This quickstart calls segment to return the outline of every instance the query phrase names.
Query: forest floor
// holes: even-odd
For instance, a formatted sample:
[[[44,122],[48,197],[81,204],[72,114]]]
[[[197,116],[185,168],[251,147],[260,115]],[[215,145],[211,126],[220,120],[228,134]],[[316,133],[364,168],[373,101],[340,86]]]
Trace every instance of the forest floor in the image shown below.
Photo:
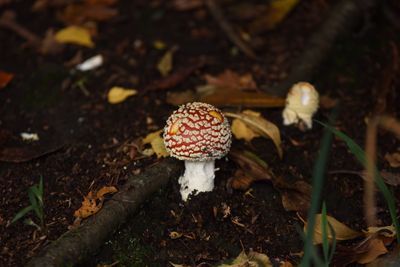
[[[164,127],[166,119],[176,109],[177,93],[206,84],[205,75],[217,76],[230,69],[236,75],[250,75],[259,89],[263,84],[272,85],[286,78],[295,57],[307,48],[307,40],[323,21],[336,1],[303,0],[272,30],[255,30],[250,42],[257,59],[251,59],[235,48],[204,5],[200,5],[181,11],[176,1],[146,0],[121,0],[107,7],[116,13],[95,22],[94,48],[70,44],[45,51],[34,42],[24,39],[13,30],[0,26],[0,71],[13,74],[13,78],[6,86],[0,87],[0,266],[22,266],[48,243],[56,239],[74,223],[74,213],[81,205],[84,196],[105,186],[121,187],[129,175],[138,173],[161,160],[154,155],[145,157],[138,148],[141,138]],[[268,181],[257,181],[244,190],[233,189],[226,185],[235,174],[238,167],[229,157],[218,160],[215,188],[212,192],[198,194],[185,203],[181,199],[177,179],[171,179],[167,186],[153,196],[102,246],[97,255],[81,266],[115,263],[119,266],[167,266],[171,263],[195,266],[202,263],[211,265],[237,257],[242,250],[264,253],[275,263],[288,261],[295,265],[302,256],[303,243],[297,227],[305,225],[297,212],[284,209],[280,192]],[[315,118],[328,123],[335,103],[340,102],[334,126],[364,147],[367,117],[379,107],[377,100],[382,90],[386,92],[385,113],[400,118],[399,70],[391,66],[399,61],[400,33],[377,9],[350,33],[339,39],[312,81],[324,100]],[[234,138],[232,148],[241,151],[248,150],[264,161],[275,174],[288,180],[301,180],[311,184],[312,170],[317,158],[324,127],[315,122],[309,131],[303,131],[294,126],[283,126],[281,107],[250,108],[278,126],[282,140],[283,158],[279,157],[273,142],[269,139],[258,137],[248,142]],[[364,170],[341,139],[334,138],[327,167],[322,197],[329,215],[357,231],[367,229],[363,211],[363,179],[353,172]],[[43,38],[51,28],[55,31],[64,27],[73,19],[86,22],[87,18],[68,18],[67,3],[52,4],[42,1],[43,7],[32,10],[33,1],[0,1],[0,14],[11,11],[20,26]],[[44,226],[41,230],[20,220],[11,224],[11,220],[22,208],[29,206],[28,189],[39,182],[43,178]],[[233,26],[246,32],[259,14],[254,11],[266,4],[259,1],[227,1],[221,4]],[[387,157],[400,152],[400,141],[392,134],[382,130],[378,135],[377,160],[378,168],[399,176],[399,168]],[[177,84],[165,89],[150,87],[163,78],[156,66],[168,51],[173,51],[172,72],[192,68]],[[106,96],[113,86],[137,89],[138,93],[117,104],[110,104]],[[95,55],[102,55],[104,62],[100,67],[84,72],[73,70],[77,64]],[[378,225],[383,226],[391,224],[389,211],[382,196],[378,195]],[[24,132],[37,133],[40,140],[27,142],[19,135]],[[247,108],[242,106],[226,107],[219,105],[223,111],[240,111]],[[33,211],[26,216],[39,223]],[[400,190],[393,186],[393,191],[399,200]],[[358,241],[345,243],[349,248]]]

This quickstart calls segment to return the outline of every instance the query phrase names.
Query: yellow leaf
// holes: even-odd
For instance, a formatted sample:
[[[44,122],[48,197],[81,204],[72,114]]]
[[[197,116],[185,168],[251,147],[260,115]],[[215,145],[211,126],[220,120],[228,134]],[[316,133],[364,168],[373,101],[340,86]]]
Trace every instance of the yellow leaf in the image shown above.
[[[60,43],[70,43],[88,47],[92,48],[94,45],[89,32],[87,29],[81,27],[75,26],[70,26],[65,28],[58,31],[55,35],[55,39]]]
[[[104,195],[110,193],[114,193],[118,191],[114,186],[105,186],[103,187],[99,190],[97,191],[96,196],[98,199],[103,198]]]
[[[380,235],[387,237],[395,237],[396,235],[396,230],[394,226],[392,225],[388,225],[390,226],[374,227],[368,227],[366,231],[362,231],[368,236],[371,235],[375,235],[377,232]]]
[[[362,233],[354,230],[332,217],[327,215],[327,220],[330,225],[331,225],[335,232],[335,237],[337,241],[339,241],[353,239],[362,235]],[[322,219],[321,221],[322,216],[321,214],[317,214],[315,219],[314,236],[314,244],[321,244],[323,239],[322,234]],[[332,242],[332,234],[330,230],[330,227],[328,227],[328,240]],[[306,220],[305,222],[300,216],[300,218],[304,223],[304,232],[306,232],[307,224]]]
[[[154,152],[156,153],[157,157],[158,158],[170,156],[165,147],[163,138],[159,135],[161,134],[163,130],[158,130],[158,131],[148,134],[143,140],[143,144],[150,144]]]
[[[260,113],[250,110],[246,110],[241,113],[234,113],[226,112],[225,115],[229,117],[234,117],[232,118],[238,119],[245,124],[245,125],[250,131],[246,130],[246,133],[249,135],[245,137],[250,140],[258,135],[268,138],[271,138],[275,145],[277,149],[278,153],[281,159],[283,152],[281,146],[281,141],[279,128],[276,125],[262,117]],[[234,130],[232,127],[232,131],[235,136],[243,136],[244,133],[242,128],[237,129],[236,125]],[[236,132],[237,130],[242,132]]]
[[[232,127],[231,125],[232,131],[232,132],[237,139],[243,139],[248,142],[252,140],[253,138],[261,136],[259,134],[255,132],[245,124],[242,120],[238,119],[234,119],[232,122]]]
[[[183,234],[175,231],[171,231],[173,232],[170,232],[169,237],[172,239],[177,239],[181,237],[182,237]]]
[[[74,216],[77,218],[86,218],[98,212],[102,207],[104,199],[104,195],[110,193],[114,193],[118,191],[114,186],[106,187],[106,186],[102,188],[96,193],[95,193],[91,191],[85,196],[83,202],[82,200],[82,205],[79,209],[74,212]]]
[[[157,65],[157,68],[161,75],[164,77],[168,75],[172,69],[173,59],[173,51],[170,50],[166,52],[160,60]]]
[[[108,93],[108,101],[109,103],[114,104],[120,103],[124,101],[130,96],[136,95],[137,94],[137,90],[133,89],[128,89],[120,87],[112,87]]]
[[[384,254],[386,254],[388,251],[384,244],[382,240],[377,238],[373,238],[375,239],[371,239],[368,246],[368,251],[360,257],[357,261],[357,262],[361,264],[365,264],[369,263],[373,261],[381,255]]]

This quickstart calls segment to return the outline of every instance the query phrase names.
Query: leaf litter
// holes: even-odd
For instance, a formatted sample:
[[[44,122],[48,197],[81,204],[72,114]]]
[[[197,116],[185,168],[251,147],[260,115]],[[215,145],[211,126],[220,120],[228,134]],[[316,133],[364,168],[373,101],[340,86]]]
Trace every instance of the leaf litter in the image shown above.
[[[224,112],[226,116],[235,118],[235,120],[239,120],[243,123],[240,127],[236,128],[232,128],[233,134],[238,138],[242,138],[247,141],[251,141],[254,137],[261,136],[271,139],[275,145],[280,159],[283,155],[283,151],[281,145],[280,129],[276,125],[262,117],[261,113],[250,110],[245,110],[244,112],[238,113]]]

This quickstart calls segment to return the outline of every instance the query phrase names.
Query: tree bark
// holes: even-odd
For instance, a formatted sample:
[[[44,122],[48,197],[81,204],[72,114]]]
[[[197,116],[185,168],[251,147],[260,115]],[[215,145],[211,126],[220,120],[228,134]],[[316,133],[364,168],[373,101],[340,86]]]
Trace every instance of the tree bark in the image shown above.
[[[43,249],[41,253],[30,261],[26,266],[31,267],[64,266],[73,266],[98,250],[98,249],[121,224],[125,222],[128,216],[136,211],[139,206],[148,196],[156,191],[167,183],[171,177],[178,177],[183,168],[176,159],[168,158],[153,166],[136,176],[130,177],[124,186],[108,201],[107,201],[99,212],[85,221],[78,227],[67,232]]]

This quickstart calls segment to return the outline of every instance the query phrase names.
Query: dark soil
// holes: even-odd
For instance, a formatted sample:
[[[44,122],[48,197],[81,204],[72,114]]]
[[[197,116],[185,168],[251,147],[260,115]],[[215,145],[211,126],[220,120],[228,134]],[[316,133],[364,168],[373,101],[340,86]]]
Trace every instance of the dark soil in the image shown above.
[[[205,55],[213,62],[201,68],[171,90],[178,91],[204,84],[203,75],[207,73],[215,75],[229,69],[242,73],[251,72],[258,84],[272,84],[286,77],[293,59],[306,48],[306,40],[323,20],[335,1],[307,0],[302,2],[275,30],[257,35],[253,45],[260,62],[249,59],[240,53],[232,54],[232,45],[204,7],[185,12],[175,10],[169,1],[120,0],[117,5],[120,15],[99,24],[96,48],[90,49],[70,45],[57,55],[42,55],[13,32],[0,28],[0,70],[14,73],[15,77],[8,86],[0,90],[0,266],[22,266],[48,243],[58,238],[74,221],[73,212],[79,208],[84,195],[105,185],[122,186],[128,174],[138,173],[157,161],[155,157],[138,159],[132,156],[132,148],[137,139],[163,127],[168,116],[176,107],[165,103],[166,90],[145,91],[146,86],[161,78],[155,67],[164,52],[153,48],[154,41],[161,40],[169,47],[179,46],[174,56],[174,68],[189,66]],[[296,228],[304,226],[295,212],[288,212],[283,208],[279,192],[268,182],[258,182],[252,185],[249,193],[226,189],[227,180],[234,174],[236,167],[228,158],[217,161],[216,189],[212,192],[199,194],[186,203],[181,202],[176,178],[146,203],[137,213],[103,245],[98,254],[82,266],[119,262],[119,266],[167,266],[169,262],[194,265],[202,263],[214,264],[236,256],[244,249],[265,253],[275,262],[285,261],[298,262],[303,244]],[[400,48],[399,32],[378,8],[350,34],[341,37],[331,54],[318,71],[315,83],[321,95],[328,95],[341,101],[335,126],[364,146],[366,118],[376,107],[376,101],[392,60],[391,44]],[[311,131],[303,132],[293,127],[283,127],[280,109],[259,109],[265,117],[277,124],[281,131],[284,159],[280,160],[271,141],[257,137],[250,145],[234,139],[233,147],[250,150],[267,162],[275,173],[288,179],[303,179],[310,182],[323,128],[316,123]],[[327,204],[329,214],[357,230],[365,228],[363,213],[363,184],[360,177],[349,174],[327,174],[323,197]],[[15,11],[20,24],[43,37],[47,29],[64,27],[55,14],[61,9],[53,6],[39,13],[30,11],[32,1],[12,1],[0,6],[0,14],[7,9]],[[20,221],[9,224],[18,211],[29,205],[28,188],[38,183],[41,176],[44,182],[45,231],[38,231]],[[362,169],[342,141],[334,139],[327,171]],[[101,53],[105,58],[104,66],[89,72],[77,73],[64,65],[80,51],[84,59]],[[390,133],[381,131],[378,141],[378,164],[381,169],[399,173],[384,160],[384,155],[400,149],[400,142]],[[140,93],[117,105],[107,103],[107,91],[115,85],[137,88]],[[400,118],[399,73],[389,88],[386,112]],[[379,225],[390,225],[390,217],[385,203],[379,198]],[[41,140],[29,144],[20,140],[20,132],[37,132]],[[331,116],[332,109],[321,109],[315,117],[326,122]],[[228,11],[228,16],[235,27],[245,27],[247,22],[238,20]],[[175,231],[184,235],[173,240],[169,234]],[[231,215],[223,217],[223,207],[230,207]],[[77,86],[82,80],[88,93]],[[227,5],[233,6],[240,1],[228,1]],[[37,222],[33,213],[28,216]]]

